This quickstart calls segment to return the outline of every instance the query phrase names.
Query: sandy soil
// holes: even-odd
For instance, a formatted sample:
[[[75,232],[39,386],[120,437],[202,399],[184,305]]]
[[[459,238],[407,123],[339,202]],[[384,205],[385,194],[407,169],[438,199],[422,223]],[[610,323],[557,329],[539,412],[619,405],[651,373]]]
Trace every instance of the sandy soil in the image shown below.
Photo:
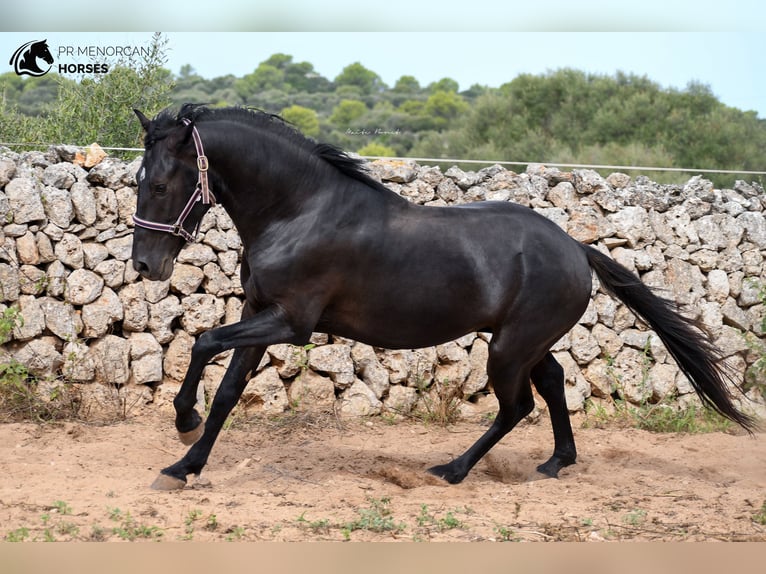
[[[235,425],[221,434],[202,479],[177,492],[159,492],[148,489],[160,469],[181,457],[186,448],[177,441],[170,413],[157,411],[105,426],[80,423],[45,424],[16,423],[0,425],[0,537],[9,540],[173,540],[500,541],[733,540],[766,541],[766,527],[754,520],[766,499],[766,435],[747,436],[718,433],[691,435],[654,434],[639,430],[583,428],[574,420],[580,462],[562,471],[559,480],[544,479],[533,470],[552,449],[552,435],[545,415],[536,423],[523,423],[488,455],[460,485],[448,485],[426,474],[423,469],[456,457],[485,430],[486,421],[463,422],[447,428],[411,421],[390,424],[379,418],[366,421],[340,421],[332,415],[287,415],[277,420],[261,418]]]

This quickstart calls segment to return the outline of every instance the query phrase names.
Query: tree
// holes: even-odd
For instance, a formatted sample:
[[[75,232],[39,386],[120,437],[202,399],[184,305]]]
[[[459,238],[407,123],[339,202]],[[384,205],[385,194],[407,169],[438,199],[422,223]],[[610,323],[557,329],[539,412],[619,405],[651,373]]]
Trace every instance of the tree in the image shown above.
[[[370,94],[384,89],[385,85],[377,74],[366,68],[358,61],[345,67],[339,75],[334,80],[336,85],[341,86],[353,86],[358,87],[362,94]]]
[[[319,134],[320,126],[317,113],[313,110],[297,105],[293,105],[282,110],[280,115],[287,121],[295,126],[304,134],[310,137],[315,137]]]
[[[333,124],[341,128],[348,128],[350,124],[368,112],[368,108],[364,103],[358,100],[354,100],[344,99],[334,108],[329,120]]]
[[[452,92],[456,93],[459,88],[458,82],[450,78],[446,77],[436,82],[431,83],[428,87],[428,91],[433,94],[440,91],[445,92]]]
[[[398,93],[413,94],[419,92],[421,88],[419,83],[415,77],[410,75],[402,75],[397,81],[392,89],[393,92]]]
[[[44,115],[30,117],[21,115],[17,110],[0,108],[0,138],[5,138],[7,133],[13,133],[18,141],[35,142],[40,141],[84,145],[96,142],[106,147],[135,147],[141,144],[142,130],[131,109],[138,108],[151,116],[170,103],[169,93],[173,85],[171,72],[164,68],[166,39],[159,34],[155,34],[150,42],[148,55],[141,55],[140,60],[120,59],[109,63],[109,72],[103,75],[86,78],[78,83],[64,78],[60,78],[57,99],[48,106]]]
[[[385,145],[375,142],[371,142],[356,151],[360,156],[385,157],[394,157],[397,155],[394,149]]]

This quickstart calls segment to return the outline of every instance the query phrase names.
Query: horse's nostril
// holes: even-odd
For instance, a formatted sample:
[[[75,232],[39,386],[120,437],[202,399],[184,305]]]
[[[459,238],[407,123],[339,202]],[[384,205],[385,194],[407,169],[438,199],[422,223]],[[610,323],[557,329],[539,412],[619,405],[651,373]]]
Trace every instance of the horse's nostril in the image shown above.
[[[148,272],[148,265],[142,261],[133,259],[132,263],[133,267],[136,272],[143,275]]]

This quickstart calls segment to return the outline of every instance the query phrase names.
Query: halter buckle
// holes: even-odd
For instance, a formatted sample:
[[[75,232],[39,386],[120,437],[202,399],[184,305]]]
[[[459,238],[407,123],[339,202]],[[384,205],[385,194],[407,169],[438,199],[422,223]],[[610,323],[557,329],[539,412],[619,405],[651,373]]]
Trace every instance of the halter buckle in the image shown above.
[[[198,171],[201,172],[207,172],[209,168],[209,163],[207,157],[204,155],[199,155],[197,158],[197,163]]]

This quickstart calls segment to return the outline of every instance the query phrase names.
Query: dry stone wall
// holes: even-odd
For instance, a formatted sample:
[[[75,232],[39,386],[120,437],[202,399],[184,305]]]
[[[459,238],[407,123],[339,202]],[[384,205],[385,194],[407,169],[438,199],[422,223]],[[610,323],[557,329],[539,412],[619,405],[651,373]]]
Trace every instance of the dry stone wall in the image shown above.
[[[138,160],[127,162],[108,157],[86,169],[76,148],[54,147],[45,152],[16,153],[0,147],[0,311],[15,306],[22,318],[2,350],[0,360],[17,359],[39,377],[58,376],[75,383],[142,388],[149,401],[158,389],[173,389],[183,377],[195,338],[205,330],[237,320],[243,302],[239,279],[240,239],[228,215],[216,205],[203,220],[200,241],[183,248],[171,279],[159,283],[140,278],[130,262]],[[766,197],[760,185],[737,180],[732,189],[718,189],[698,175],[683,185],[663,185],[617,172],[605,178],[590,170],[563,171],[535,164],[519,175],[496,165],[475,172],[420,166],[413,162],[381,161],[370,164],[371,173],[413,203],[447,205],[486,200],[511,201],[532,207],[579,240],[594,245],[640,275],[645,282],[685,306],[686,312],[700,316],[740,378],[760,356],[752,349],[762,344],[764,257],[766,253]],[[425,389],[447,383],[460,386],[466,398],[488,393],[485,366],[490,335],[474,333],[434,348],[390,351],[316,333],[308,347],[271,346],[249,385],[245,398],[268,412],[281,412],[291,404],[336,407],[346,414],[408,413],[418,405]],[[577,325],[552,349],[567,373],[566,397],[571,412],[581,410],[587,398],[607,398],[617,394],[634,403],[672,398],[679,404],[696,400],[691,387],[656,337],[621,304],[603,292],[595,279],[591,304]],[[224,372],[230,354],[223,354],[206,369],[204,380],[209,397]],[[752,388],[747,408],[763,413],[763,400],[758,389]]]

